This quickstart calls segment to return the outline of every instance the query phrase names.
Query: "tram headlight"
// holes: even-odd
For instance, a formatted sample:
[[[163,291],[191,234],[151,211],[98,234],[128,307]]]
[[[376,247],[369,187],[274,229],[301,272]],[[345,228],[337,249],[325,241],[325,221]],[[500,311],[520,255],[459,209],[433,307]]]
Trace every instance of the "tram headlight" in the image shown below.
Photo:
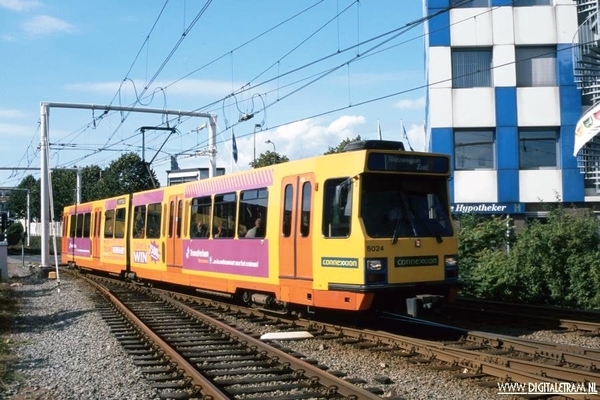
[[[458,255],[444,255],[444,260],[445,280],[454,280],[458,279]]]
[[[444,258],[444,265],[447,269],[448,267],[452,268],[456,268],[458,265],[458,256],[456,255],[445,255]]]
[[[366,259],[365,262],[366,267],[368,271],[381,271],[385,268],[384,264],[381,259]]]

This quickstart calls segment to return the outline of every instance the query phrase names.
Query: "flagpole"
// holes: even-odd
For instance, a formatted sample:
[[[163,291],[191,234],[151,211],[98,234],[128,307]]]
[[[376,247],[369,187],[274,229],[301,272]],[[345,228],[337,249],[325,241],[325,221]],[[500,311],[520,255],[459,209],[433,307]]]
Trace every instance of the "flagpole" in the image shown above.
[[[377,122],[377,126],[379,138],[379,140],[382,140],[382,135],[380,126],[380,122],[378,118]]]
[[[413,149],[407,134],[403,121],[403,119],[401,119],[401,127],[404,140],[405,140],[409,147],[410,151],[414,151],[414,149]]]

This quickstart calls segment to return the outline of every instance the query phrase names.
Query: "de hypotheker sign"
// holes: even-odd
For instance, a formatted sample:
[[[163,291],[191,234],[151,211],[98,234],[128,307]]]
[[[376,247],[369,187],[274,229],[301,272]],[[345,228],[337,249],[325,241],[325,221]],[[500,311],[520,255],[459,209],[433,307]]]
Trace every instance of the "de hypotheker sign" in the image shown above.
[[[525,208],[523,203],[453,203],[451,206],[451,212],[454,214],[464,214],[468,213],[479,214],[520,214],[525,213]]]

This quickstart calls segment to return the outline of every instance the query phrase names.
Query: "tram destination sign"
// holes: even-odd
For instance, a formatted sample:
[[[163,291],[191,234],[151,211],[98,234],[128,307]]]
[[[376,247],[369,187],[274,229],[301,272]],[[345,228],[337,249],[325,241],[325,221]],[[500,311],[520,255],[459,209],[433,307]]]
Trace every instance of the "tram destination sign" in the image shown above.
[[[449,158],[442,156],[424,155],[402,154],[371,153],[368,157],[367,164],[368,169],[374,171],[389,171],[406,172],[429,173],[449,173]]]

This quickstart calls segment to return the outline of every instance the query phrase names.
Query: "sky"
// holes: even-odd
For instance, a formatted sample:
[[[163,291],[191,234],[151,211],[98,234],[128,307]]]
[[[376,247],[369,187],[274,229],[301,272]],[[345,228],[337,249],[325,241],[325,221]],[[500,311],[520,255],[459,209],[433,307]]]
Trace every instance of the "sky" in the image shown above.
[[[125,152],[135,152],[151,164],[162,186],[166,185],[171,156],[176,156],[180,168],[209,167],[207,118],[160,113],[104,111],[105,106],[206,113],[216,116],[217,167],[226,168],[227,172],[246,170],[255,155],[274,150],[292,160],[320,155],[347,138],[378,139],[380,131],[384,140],[403,140],[402,125],[406,128],[408,140],[415,150],[425,150],[425,78],[423,24],[416,23],[422,16],[421,0],[288,0],[106,0],[102,2],[75,0],[0,0],[0,177],[0,187],[15,187],[28,173],[39,179],[40,153],[40,102],[68,104],[66,108],[50,107],[48,160],[51,168],[70,168],[97,165],[104,168]],[[238,163],[231,158],[232,133],[238,146]],[[172,128],[172,132],[151,127]]]

